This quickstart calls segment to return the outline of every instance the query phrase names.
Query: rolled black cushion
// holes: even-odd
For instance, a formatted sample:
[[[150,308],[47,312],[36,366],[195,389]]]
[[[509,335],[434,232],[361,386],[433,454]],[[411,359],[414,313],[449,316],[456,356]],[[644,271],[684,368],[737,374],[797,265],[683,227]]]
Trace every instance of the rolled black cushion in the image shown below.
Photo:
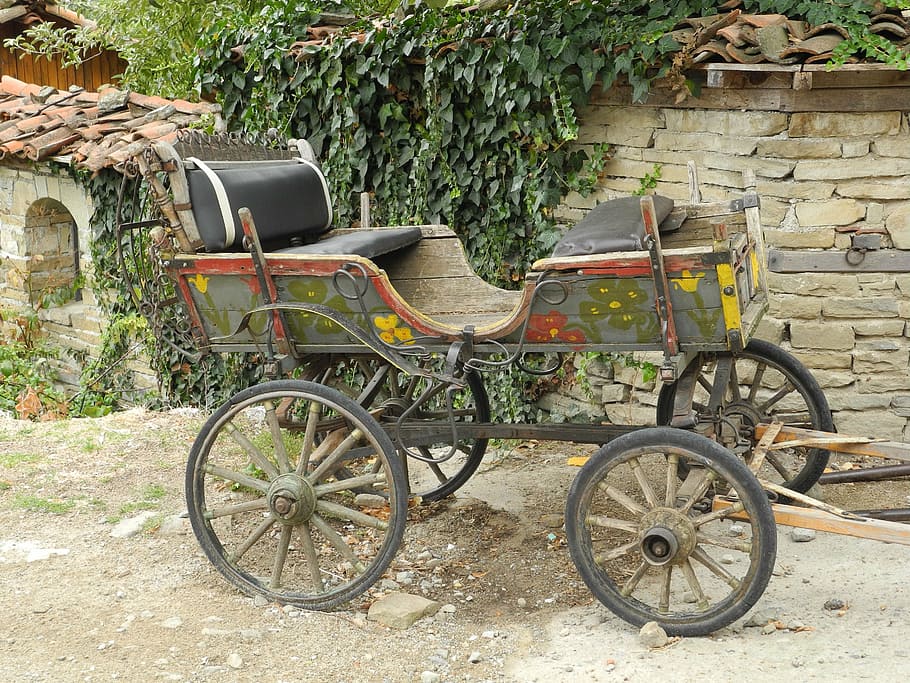
[[[564,235],[554,248],[552,257],[562,257],[624,251],[642,250],[645,231],[640,205],[641,198],[637,196],[630,196],[607,201],[597,205],[589,213]],[[672,199],[657,195],[652,195],[658,224],[662,223],[672,211],[674,204]]]
[[[411,226],[396,228],[380,228],[350,232],[330,237],[320,241],[300,246],[277,250],[277,253],[308,254],[332,254],[357,255],[371,259],[403,248],[419,241],[422,233],[419,227]]]
[[[212,162],[211,169],[223,186],[229,206],[221,205],[211,178],[199,167],[186,169],[193,213],[199,232],[208,252],[237,250],[241,248],[243,234],[237,211],[243,207],[250,209],[261,243],[267,250],[290,245],[292,237],[304,241],[315,240],[330,228],[332,219],[331,202],[325,181],[320,170],[313,164],[294,161],[290,162],[267,162],[219,168]]]

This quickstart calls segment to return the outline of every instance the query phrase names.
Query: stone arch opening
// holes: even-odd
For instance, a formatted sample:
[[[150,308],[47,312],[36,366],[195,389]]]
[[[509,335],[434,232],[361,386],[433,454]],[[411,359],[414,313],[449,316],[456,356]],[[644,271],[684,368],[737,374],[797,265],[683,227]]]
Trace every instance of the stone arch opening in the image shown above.
[[[25,219],[25,252],[27,259],[26,285],[30,302],[34,305],[46,304],[50,302],[58,304],[81,300],[80,273],[80,250],[78,228],[70,211],[59,201],[49,198],[42,198],[32,203],[28,208]]]

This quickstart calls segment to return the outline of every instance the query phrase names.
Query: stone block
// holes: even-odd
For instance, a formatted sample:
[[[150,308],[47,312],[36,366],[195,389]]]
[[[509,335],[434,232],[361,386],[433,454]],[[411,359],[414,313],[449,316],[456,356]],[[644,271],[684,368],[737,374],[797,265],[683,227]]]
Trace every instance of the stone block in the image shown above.
[[[897,317],[900,313],[897,300],[890,297],[853,297],[849,298],[837,297],[832,297],[825,300],[822,307],[822,312],[825,317],[848,318],[882,318]],[[833,328],[837,324],[831,324]]]
[[[870,112],[856,113],[834,112],[807,112],[793,113],[790,118],[788,133],[791,138],[834,138],[866,136],[886,136],[896,135],[900,132],[901,120],[901,111],[892,112]]]
[[[749,137],[774,136],[788,129],[788,116],[784,113],[737,111],[726,111],[687,109],[668,109],[663,112],[667,130],[689,133],[712,132],[727,136]]]
[[[578,118],[581,126],[593,125],[622,126],[629,128],[664,128],[666,110],[650,107],[635,107],[594,105],[585,108],[579,112]]]
[[[867,436],[901,441],[907,420],[891,411],[877,410],[849,411],[844,410],[838,412],[835,416],[835,422],[839,433],[861,436]]]
[[[910,159],[895,159],[884,165],[880,160],[871,158],[859,159],[825,160],[801,160],[796,163],[793,174],[794,179],[798,181],[815,180],[831,181],[838,180],[859,180],[868,184],[870,178],[902,178],[910,173]]]
[[[756,152],[758,156],[769,157],[775,157],[793,159],[816,159],[839,158],[841,154],[841,145],[837,140],[829,139],[775,139],[759,141]]]
[[[821,202],[801,202],[796,204],[795,209],[800,226],[806,227],[823,226],[838,226],[849,225],[865,217],[865,207],[852,199],[833,199]]]
[[[797,249],[809,249],[813,248],[826,249],[833,247],[835,238],[835,233],[833,229],[796,230],[785,230],[766,228],[764,234],[768,246],[775,247]]]
[[[908,198],[906,184],[903,179],[897,180],[882,179],[881,181],[873,182],[861,179],[852,181],[845,181],[837,183],[837,193],[842,197],[861,199],[888,200],[899,200]]]
[[[898,348],[890,351],[875,351],[858,349],[854,350],[854,359],[853,368],[854,372],[866,374],[891,373],[908,373],[908,361],[910,361],[910,351]]]
[[[882,394],[860,394],[849,388],[842,389],[826,389],[824,393],[830,407],[833,411],[848,410],[860,411],[869,410],[883,410],[891,407],[891,401],[888,395]],[[899,414],[898,410],[894,409],[895,414]]]
[[[902,336],[906,328],[906,324],[904,320],[894,319],[873,319],[871,320],[860,320],[852,323],[855,334],[859,337],[881,337]]]
[[[895,283],[900,293],[905,297],[910,297],[910,275],[899,274],[895,276]]]
[[[753,336],[776,344],[780,344],[784,337],[786,326],[785,321],[768,316],[764,316],[757,328]]]
[[[682,151],[708,149],[723,154],[743,156],[749,156],[754,153],[758,143],[755,138],[735,137],[728,137],[712,133],[684,133],[668,131],[654,134],[654,148],[658,149]]]
[[[643,127],[631,127],[624,125],[610,125],[597,128],[591,127],[582,127],[579,131],[579,142],[599,143],[606,141],[612,145],[639,148],[646,148],[652,146],[655,132],[653,128]]]
[[[601,389],[601,403],[605,404],[618,403],[624,403],[629,400],[630,392],[630,387],[626,385],[617,383],[604,385]]]
[[[854,346],[854,332],[850,325],[838,325],[830,323],[801,321],[792,321],[790,325],[790,340],[794,349],[808,349],[842,351],[852,350]]]
[[[828,370],[814,368],[811,372],[821,388],[826,392],[830,389],[835,389],[847,387],[853,385],[855,381],[855,377],[852,372],[844,371]]]
[[[816,319],[821,315],[822,297],[799,295],[777,295],[771,297],[769,304],[769,313],[777,318],[786,319],[798,318],[803,319]]]
[[[887,374],[881,375],[859,376],[855,385],[856,389],[859,393],[870,394],[883,394],[888,395],[898,392],[906,392],[910,391],[910,373],[905,372],[897,374]]]
[[[865,156],[870,153],[870,142],[867,140],[852,140],[846,141],[842,144],[842,156],[845,158],[855,158]]]
[[[901,157],[910,158],[910,139],[905,135],[872,140],[872,150],[877,156],[884,157]]]
[[[783,274],[777,273],[768,273],[768,281],[771,291],[775,292],[815,296],[841,296],[846,297],[857,296],[861,293],[857,277],[852,274],[828,273]]]
[[[775,180],[770,182],[760,178],[757,183],[757,190],[763,201],[768,197],[777,197],[784,201],[802,200],[815,201],[830,199],[837,188],[837,184],[816,181],[800,182]]]
[[[910,205],[906,204],[893,209],[885,218],[885,227],[890,237],[895,248],[902,249],[910,249]]]
[[[604,406],[604,411],[606,419],[612,424],[621,425],[654,425],[656,418],[654,407],[647,406],[638,406],[631,404],[610,404]]]

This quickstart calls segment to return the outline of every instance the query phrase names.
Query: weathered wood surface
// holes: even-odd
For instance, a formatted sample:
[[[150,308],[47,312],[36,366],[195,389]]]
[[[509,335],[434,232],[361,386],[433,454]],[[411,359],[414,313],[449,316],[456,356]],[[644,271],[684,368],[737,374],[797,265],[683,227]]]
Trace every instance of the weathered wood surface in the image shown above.
[[[825,251],[819,250],[790,250],[770,249],[768,259],[769,271],[781,273],[829,272],[910,272],[910,250],[885,249],[861,253],[838,250]],[[856,264],[849,262],[848,258],[858,260]]]

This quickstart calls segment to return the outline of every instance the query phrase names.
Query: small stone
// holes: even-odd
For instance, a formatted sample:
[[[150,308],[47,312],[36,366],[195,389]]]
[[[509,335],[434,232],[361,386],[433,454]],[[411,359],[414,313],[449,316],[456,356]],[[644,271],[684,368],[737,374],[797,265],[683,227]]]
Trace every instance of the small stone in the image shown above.
[[[183,623],[182,618],[175,616],[160,622],[161,627],[173,630],[181,627]]]
[[[720,559],[721,564],[730,565],[734,564],[736,560],[734,556],[729,554],[724,554]]]
[[[745,627],[762,627],[769,623],[773,618],[768,613],[761,611],[755,611],[744,624]]]
[[[440,674],[433,671],[422,671],[420,678],[421,683],[437,683],[443,679]]]
[[[454,614],[458,608],[453,604],[444,604],[440,609],[441,612],[449,614]]]
[[[803,622],[796,620],[791,620],[787,625],[787,629],[794,632],[799,631],[805,628]]]
[[[379,622],[392,628],[405,629],[421,618],[435,614],[441,607],[440,603],[418,596],[405,593],[395,592],[383,597],[373,603],[368,612],[368,619]]]
[[[641,644],[650,649],[659,648],[664,646],[670,641],[664,629],[656,622],[647,622],[640,630],[639,637]]]
[[[256,595],[253,599],[253,605],[256,607],[264,607],[269,604],[269,600],[265,597],[260,595]]]
[[[802,543],[809,542],[815,539],[817,535],[815,531],[811,529],[793,528],[789,531],[790,537],[793,542]]]
[[[526,599],[522,598],[518,598],[516,602],[517,606],[520,608],[524,608],[528,605]]]
[[[828,600],[824,604],[824,609],[830,611],[837,611],[843,609],[847,604],[842,600],[837,598],[833,598]]]
[[[188,519],[184,518],[179,515],[171,515],[162,520],[157,531],[157,535],[162,536],[172,536],[187,535],[189,528]]]
[[[776,632],[777,628],[774,622],[768,622],[761,630],[762,635],[769,635]]]
[[[497,637],[499,635],[498,631],[492,630],[489,630],[485,631],[481,634],[483,638],[489,639],[493,639]]]
[[[735,537],[739,537],[743,535],[745,531],[744,526],[739,524],[734,524],[729,527],[728,532],[729,535]]]
[[[480,651],[472,651],[468,657],[468,663],[476,664],[480,662],[482,658]]]
[[[540,517],[540,519],[543,525],[549,528],[561,528],[563,525],[563,514],[545,514]]]
[[[684,603],[693,604],[697,602],[697,598],[692,591],[684,591],[682,599]]]
[[[605,622],[605,616],[599,612],[587,616],[582,620],[581,625],[586,628],[593,628],[599,626]]]
[[[114,526],[110,534],[112,537],[124,539],[133,537],[142,531],[146,523],[157,514],[152,511],[145,511],[136,516],[122,520]]]
[[[239,669],[243,666],[243,661],[240,655],[236,653],[232,653],[227,656],[226,660],[226,664],[233,669]]]

